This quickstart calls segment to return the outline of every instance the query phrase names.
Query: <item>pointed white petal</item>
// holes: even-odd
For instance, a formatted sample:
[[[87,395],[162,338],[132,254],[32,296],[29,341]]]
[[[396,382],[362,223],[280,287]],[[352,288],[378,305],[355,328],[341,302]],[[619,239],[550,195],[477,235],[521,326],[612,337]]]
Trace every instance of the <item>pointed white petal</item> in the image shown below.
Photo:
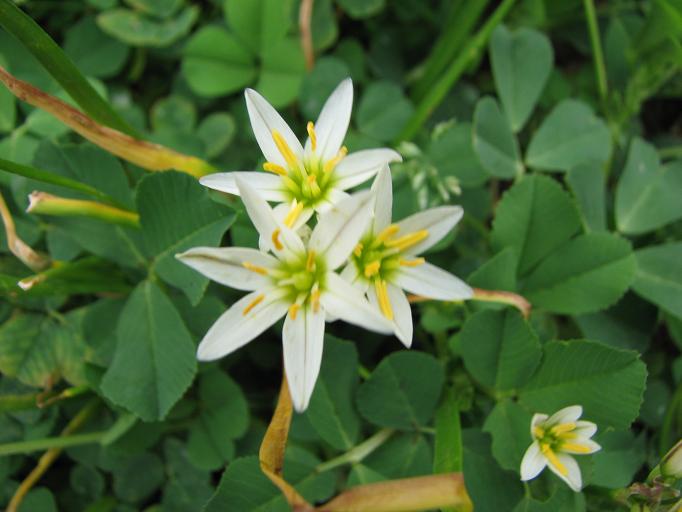
[[[393,325],[395,335],[407,348],[411,347],[413,335],[413,328],[412,315],[410,305],[403,291],[399,288],[391,284],[387,284],[387,291],[392,310],[395,318],[391,321]],[[381,314],[378,298],[374,286],[369,286],[366,291],[370,304]]]
[[[580,421],[576,421],[576,428],[574,432],[580,437],[588,439],[592,437],[596,433],[597,429],[597,424],[587,421],[582,420]]]
[[[561,451],[571,454],[589,454],[594,453],[601,450],[601,446],[595,442],[590,439],[582,438],[578,437],[578,438],[569,440],[565,445],[561,446]],[[580,449],[576,450],[572,449],[570,445],[575,445],[589,449],[589,451],[585,451]]]
[[[413,255],[421,254],[439,242],[459,221],[463,215],[463,209],[458,206],[442,206],[417,213],[404,219],[398,223],[400,228],[398,236],[407,234],[418,231],[424,230],[428,230],[428,236],[419,243],[409,248],[405,253]]]
[[[236,195],[241,195],[235,181],[238,178],[247,183],[253,188],[267,201],[286,201],[288,197],[284,190],[281,178],[273,174],[262,172],[251,171],[253,172],[240,172],[218,173],[208,175],[201,178],[200,183],[209,188],[223,192]]]
[[[317,143],[316,154],[321,156],[323,162],[336,156],[340,149],[348,127],[351,114],[353,98],[353,88],[351,79],[347,78],[339,84],[326,101],[315,125]],[[312,153],[311,140],[307,140],[305,149],[307,155]]]
[[[260,235],[263,249],[271,250],[275,254],[279,256],[289,252],[300,253],[304,251],[304,246],[299,236],[292,230],[278,222],[271,207],[267,203],[250,185],[239,178],[235,179],[240,192],[240,195],[250,218]],[[279,239],[284,249],[280,250],[276,247],[272,240],[273,234],[278,228],[280,233]]]
[[[551,462],[548,462],[549,469],[570,486],[572,490],[576,492],[580,492],[582,487],[582,480],[580,468],[574,458],[568,454],[558,453],[556,455],[560,462],[564,467],[568,474],[564,474],[560,469],[555,467]]]
[[[391,223],[392,217],[392,179],[388,165],[384,165],[380,170],[372,186],[372,190],[375,195],[374,217],[372,230],[374,234],[378,234]]]
[[[260,251],[248,248],[230,247],[219,248],[209,247],[196,247],[175,256],[181,261],[212,280],[235,289],[250,291],[265,287],[271,284],[271,279],[267,276],[244,267],[244,262],[268,269],[278,264],[276,259]]]
[[[326,288],[320,298],[322,306],[330,314],[345,321],[379,333],[389,334],[393,332],[393,326],[375,308],[371,306],[362,293],[333,272],[328,272],[326,276]]]
[[[234,304],[216,321],[203,338],[197,350],[197,358],[202,361],[211,361],[222,357],[243,346],[263,332],[287,313],[288,303],[282,300],[282,295],[274,288],[258,290],[248,294]],[[245,315],[243,311],[261,295],[265,295],[263,300],[254,307]]]
[[[364,233],[371,219],[371,211],[373,198],[369,191],[365,191],[350,197],[320,216],[311,236],[309,247],[319,254],[325,254],[328,267],[331,271],[346,262],[351,253]]]
[[[279,223],[283,224],[286,217],[291,210],[292,204],[288,202],[277,204],[273,209],[273,212],[275,217]],[[297,231],[304,225],[305,225],[312,216],[314,212],[311,208],[304,208],[299,215],[291,229]]]
[[[326,197],[324,201],[320,202],[315,208],[318,213],[322,214],[327,212],[335,206],[350,197],[351,195],[337,188],[331,188],[328,192]]]
[[[437,300],[465,300],[470,299],[473,295],[472,289],[465,283],[457,277],[446,271],[428,263],[425,263],[415,267],[401,267],[394,279],[394,284],[413,294]]]
[[[245,94],[247,109],[253,131],[257,141],[265,157],[268,161],[287,168],[288,166],[286,161],[278,149],[272,136],[273,131],[279,132],[295,155],[301,160],[303,153],[303,149],[299,141],[287,124],[270,104],[258,93],[252,89],[246,89]]]
[[[547,464],[547,460],[541,451],[538,442],[534,441],[526,451],[522,460],[520,469],[521,479],[523,482],[534,478],[544,469]]]
[[[547,425],[550,426],[567,423],[575,423],[581,416],[583,411],[582,406],[578,405],[566,407],[553,414],[547,421]]]
[[[334,170],[334,174],[337,180],[337,187],[343,190],[349,189],[370,179],[379,172],[382,167],[391,162],[398,162],[402,161],[401,155],[394,150],[387,148],[379,148],[375,149],[363,150],[349,154],[338,164]]]
[[[535,439],[534,427],[539,426],[547,420],[549,416],[547,414],[537,413],[533,415],[531,422],[530,429],[531,437]]]
[[[294,320],[289,313],[284,321],[283,336],[284,363],[293,405],[297,412],[303,412],[308,406],[319,372],[322,358],[325,323],[325,313],[321,309],[316,313],[309,306],[299,311]]]

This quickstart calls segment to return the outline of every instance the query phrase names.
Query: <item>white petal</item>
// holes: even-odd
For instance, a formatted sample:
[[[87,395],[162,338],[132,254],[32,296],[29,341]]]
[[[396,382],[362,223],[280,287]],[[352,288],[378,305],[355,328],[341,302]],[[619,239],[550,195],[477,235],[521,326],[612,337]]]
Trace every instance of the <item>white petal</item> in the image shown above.
[[[393,333],[393,326],[373,307],[369,303],[362,293],[333,272],[328,272],[326,276],[326,289],[321,296],[321,304],[328,313],[349,323],[360,326],[369,330],[385,334]]]
[[[327,195],[324,201],[319,203],[315,208],[318,213],[322,214],[327,212],[335,206],[341,202],[352,196],[347,193],[337,188],[331,188],[327,193]]]
[[[396,275],[393,282],[408,292],[421,296],[437,300],[465,300],[470,299],[473,295],[472,289],[465,283],[457,277],[446,271],[428,263],[425,263],[415,267],[400,267],[399,271]]]
[[[271,288],[254,291],[245,296],[230,307],[212,326],[201,341],[197,351],[197,358],[202,361],[211,361],[222,357],[236,350],[255,338],[280,319],[287,312],[288,303],[282,300],[282,294],[275,289]],[[266,297],[245,315],[244,311],[261,293]]]
[[[205,186],[212,189],[231,194],[240,195],[236,182],[236,177],[249,184],[253,188],[267,201],[286,201],[288,197],[284,190],[281,178],[273,174],[269,173],[252,171],[253,172],[240,172],[218,173],[208,175],[201,178],[200,183]]]
[[[569,440],[566,445],[561,447],[561,451],[566,453],[577,454],[591,454],[601,450],[601,446],[595,442],[590,439],[582,438],[578,437],[578,438]],[[569,448],[571,444],[585,447],[590,450],[587,452],[580,450],[576,451]]]
[[[522,460],[520,469],[521,479],[523,482],[534,478],[544,469],[547,464],[547,460],[541,451],[538,442],[534,441],[526,451]]]
[[[368,190],[350,197],[320,216],[311,236],[309,247],[319,254],[325,254],[328,267],[331,271],[346,262],[351,253],[364,233],[371,219],[371,209],[373,205],[373,197]]]
[[[286,255],[287,251],[297,253],[305,251],[303,243],[298,235],[292,230],[278,222],[271,207],[267,203],[264,198],[257,193],[249,184],[237,178],[236,182],[240,192],[241,197],[250,218],[259,233],[261,237],[262,248],[269,250],[278,255]],[[285,248],[279,251],[272,240],[273,234],[278,228],[280,232],[279,240]]]
[[[560,478],[569,485],[572,490],[576,492],[580,492],[582,487],[582,479],[580,469],[577,463],[573,457],[569,455],[561,453],[557,453],[556,455],[560,463],[564,466],[568,473],[565,475],[550,462],[548,464],[549,468]]]
[[[547,421],[547,425],[550,426],[567,423],[575,423],[581,416],[583,411],[582,406],[578,405],[574,405],[562,409],[557,412],[550,417]]]
[[[428,230],[428,236],[422,241],[408,249],[405,253],[414,255],[421,254],[439,242],[459,221],[463,215],[463,209],[458,206],[442,206],[417,213],[404,219],[398,223],[400,229],[397,236],[404,235],[414,232],[424,230]]]
[[[411,347],[413,335],[413,326],[411,308],[406,296],[401,289],[389,283],[387,287],[388,296],[394,316],[394,318],[391,322],[393,325],[395,335],[407,348]],[[370,303],[375,307],[378,312],[381,312],[377,295],[374,287],[370,285],[367,289],[367,293]]]
[[[308,406],[319,372],[322,358],[325,323],[325,313],[321,309],[316,313],[309,307],[299,311],[294,321],[289,313],[285,320],[283,330],[283,341],[284,363],[291,396],[294,407],[297,412],[303,412]]]
[[[358,151],[350,154],[343,158],[334,170],[334,174],[337,180],[336,184],[340,189],[345,190],[360,184],[370,179],[379,172],[382,167],[391,162],[401,162],[402,158],[400,154],[394,150],[387,148],[379,148]]]
[[[580,437],[588,439],[592,437],[596,433],[597,429],[597,425],[591,422],[582,420],[580,421],[576,421],[576,428],[574,432]]]
[[[217,248],[211,247],[195,247],[181,254],[177,254],[176,258],[212,280],[235,289],[250,291],[265,287],[271,284],[271,279],[267,276],[248,269],[243,266],[245,262],[267,269],[277,265],[276,259],[260,251],[248,248],[230,247]]]
[[[539,426],[547,420],[549,416],[545,414],[539,413],[537,413],[533,415],[531,422],[530,428],[531,438],[535,439],[534,427]]]
[[[347,78],[339,84],[326,101],[315,125],[317,143],[316,154],[320,155],[324,162],[336,156],[340,149],[346,134],[350,119],[353,100],[353,88],[351,79]],[[306,156],[312,153],[312,145],[310,139],[306,143]]]
[[[273,210],[274,215],[278,222],[283,224],[286,217],[290,211],[292,206],[291,203],[281,203],[275,206]],[[297,231],[304,225],[305,225],[312,216],[314,212],[312,208],[304,208],[299,215],[291,229]]]
[[[287,163],[277,147],[272,136],[273,131],[279,132],[296,156],[301,160],[303,153],[303,149],[299,141],[287,124],[270,104],[258,93],[252,89],[245,89],[245,96],[247,109],[253,131],[257,141],[265,157],[268,161],[284,167],[288,169]]]
[[[372,186],[372,189],[375,195],[374,216],[373,226],[372,230],[374,234],[378,234],[391,223],[392,217],[392,179],[388,165],[384,165],[380,170]]]

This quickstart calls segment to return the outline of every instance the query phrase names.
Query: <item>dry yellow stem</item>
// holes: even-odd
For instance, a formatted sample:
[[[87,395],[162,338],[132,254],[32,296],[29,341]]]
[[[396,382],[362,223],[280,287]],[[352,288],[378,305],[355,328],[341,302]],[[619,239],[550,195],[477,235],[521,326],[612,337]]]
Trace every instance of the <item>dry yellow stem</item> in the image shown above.
[[[18,237],[12,216],[1,193],[0,194],[0,213],[5,229],[7,244],[9,249],[17,258],[34,271],[38,272],[47,268],[51,265],[51,259],[46,255],[41,254],[35,251],[22,240]]]

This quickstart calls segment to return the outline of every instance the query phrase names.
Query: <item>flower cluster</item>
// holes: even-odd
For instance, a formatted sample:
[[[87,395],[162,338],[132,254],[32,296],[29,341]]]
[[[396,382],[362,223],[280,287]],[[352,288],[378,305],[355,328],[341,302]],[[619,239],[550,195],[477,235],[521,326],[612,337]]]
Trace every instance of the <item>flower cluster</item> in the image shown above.
[[[180,260],[216,282],[249,293],[232,305],[211,327],[199,345],[197,357],[203,361],[215,360],[237,350],[285,316],[282,337],[285,369],[294,407],[299,413],[307,408],[321,365],[325,322],[340,319],[379,333],[393,333],[409,348],[412,340],[412,315],[405,291],[429,298],[444,300],[471,299],[472,289],[452,274],[427,263],[420,255],[442,239],[462,217],[462,208],[450,205],[418,213],[392,224],[392,184],[388,163],[402,160],[398,153],[388,148],[365,150],[349,154],[343,144],[352,109],[353,87],[349,78],[338,86],[326,102],[316,123],[307,123],[308,139],[303,147],[286,123],[265,99],[252,89],[245,92],[247,108],[255,137],[265,157],[264,172],[218,173],[202,178],[201,183],[213,189],[240,196],[248,214],[260,236],[260,249],[195,247],[177,256]],[[372,189],[350,194],[346,191],[376,176]],[[307,225],[314,220],[312,231]],[[273,209],[268,202],[278,203]]]

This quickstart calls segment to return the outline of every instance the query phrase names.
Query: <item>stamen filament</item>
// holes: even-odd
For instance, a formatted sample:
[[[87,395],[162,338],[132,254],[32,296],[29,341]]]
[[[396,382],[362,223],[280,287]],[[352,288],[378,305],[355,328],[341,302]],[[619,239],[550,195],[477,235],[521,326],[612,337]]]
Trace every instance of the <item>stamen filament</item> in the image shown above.
[[[564,476],[568,476],[568,471],[564,464],[563,465],[547,443],[541,443],[541,451],[552,465]]]
[[[272,172],[281,176],[287,176],[287,171],[282,166],[269,162],[267,162],[263,164],[263,169],[266,171]]]
[[[395,248],[401,251],[413,246],[427,238],[429,234],[428,230],[421,230],[403,236],[399,238],[391,240],[386,241],[385,244],[388,247]]]
[[[300,215],[303,209],[303,203],[298,201],[294,199],[290,210],[284,220],[284,223],[286,226],[291,228],[293,226]]]
[[[261,275],[268,275],[268,273],[267,269],[261,266],[255,265],[249,262],[244,262],[243,261],[242,266],[248,270],[252,271]]]
[[[298,160],[297,158],[285,140],[279,132],[273,129],[272,136],[274,141],[279,151],[287,163],[290,168],[293,169],[298,167]]]
[[[556,435],[558,435],[565,432],[569,432],[575,429],[576,428],[576,424],[572,422],[561,424],[556,425],[551,428],[551,432]]]
[[[401,266],[411,267],[415,267],[421,265],[425,263],[425,259],[423,257],[419,257],[411,260],[402,259],[402,258],[398,261]]]
[[[295,320],[298,312],[300,308],[300,304],[294,303],[289,308],[289,316],[290,314],[292,320]]]
[[[313,286],[310,297],[310,300],[314,313],[318,313],[320,306],[320,299],[321,293],[317,282]]]
[[[245,316],[259,304],[264,300],[265,296],[264,294],[257,295],[246,307],[243,311],[241,315]]]
[[[379,260],[375,260],[365,266],[364,273],[364,274],[366,278],[370,278],[371,277],[379,272],[381,266],[381,262]]]
[[[353,253],[356,257],[360,257],[362,253],[362,251],[364,247],[363,243],[359,242],[355,247],[353,251]]]
[[[283,250],[283,246],[279,239],[279,237],[281,230],[278,228],[273,231],[271,238],[274,245],[277,250]]]
[[[312,151],[316,151],[317,145],[317,140],[313,121],[309,121],[306,126],[307,130],[311,143]]]
[[[312,174],[307,177],[307,182],[310,187],[311,191],[311,193],[315,196],[320,195],[321,191],[319,184],[318,185],[316,175]]]
[[[306,270],[309,272],[313,272],[315,269],[315,260],[316,254],[314,250],[310,250],[308,253],[306,264]]]
[[[544,438],[545,434],[545,430],[542,427],[536,426],[534,427],[533,428],[533,432],[536,438],[540,439]]]
[[[328,173],[332,171],[338,164],[347,154],[348,152],[347,148],[343,145],[335,157],[324,163],[323,170],[324,173]]]
[[[591,448],[585,445],[580,444],[576,443],[562,443],[561,448],[565,450],[569,450],[576,453],[582,453],[587,454],[591,452]]]
[[[385,317],[389,320],[393,320],[394,316],[387,290],[387,286],[386,281],[378,278],[374,282],[375,286],[375,290],[379,301],[379,305],[381,310]]]

